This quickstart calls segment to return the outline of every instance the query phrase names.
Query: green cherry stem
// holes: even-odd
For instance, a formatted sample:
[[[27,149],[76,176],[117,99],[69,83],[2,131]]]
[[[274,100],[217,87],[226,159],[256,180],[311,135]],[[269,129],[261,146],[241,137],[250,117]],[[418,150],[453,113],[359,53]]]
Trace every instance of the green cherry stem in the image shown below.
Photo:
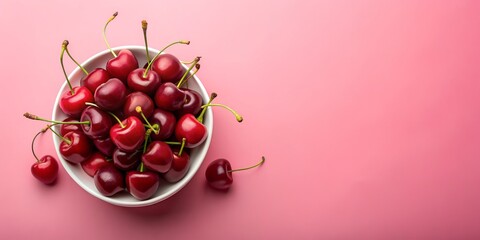
[[[32,153],[34,157],[37,161],[38,162],[40,162],[40,160],[35,153],[34,148],[34,144],[36,140],[36,139],[40,134],[44,133],[49,129],[47,128],[43,128],[42,130],[37,133],[34,137],[32,141],[31,147]]]
[[[66,47],[68,44],[69,43],[68,40],[64,40],[62,44],[62,49],[60,57],[60,61],[62,69],[63,72],[65,77],[71,93],[73,96],[75,93],[68,77],[67,73],[66,73],[63,61],[63,57],[67,47]]]
[[[201,123],[203,123],[204,119],[204,116],[206,112],[207,108],[208,107],[203,107],[202,111],[197,118],[197,120]],[[218,95],[214,92],[213,92],[210,97],[209,101],[208,101],[207,105],[211,104],[211,103],[217,96]]]
[[[90,124],[90,121],[86,121],[68,122],[45,119],[38,116],[27,112],[23,114],[23,116],[29,119],[34,120],[42,121],[51,123],[56,124]]]
[[[190,43],[190,41],[186,40],[182,40],[178,41],[171,43],[163,48],[163,49],[159,51],[149,63],[143,74],[144,79],[147,75],[149,70],[150,70],[153,63],[159,55],[163,52],[168,48],[176,44],[184,44],[189,45]],[[148,49],[147,50],[148,52]]]
[[[148,129],[145,133],[145,138],[143,146],[143,153],[145,153],[147,148],[149,138],[152,132],[152,129]]]
[[[107,47],[110,51],[114,57],[117,57],[117,55],[111,48],[107,40],[106,35],[106,30],[108,25],[111,21],[115,19],[115,18],[118,14],[118,12],[115,12],[108,20],[104,26],[103,33],[103,37]]]
[[[148,24],[146,20],[142,20],[142,27],[144,39],[145,46],[146,52],[147,62],[150,63],[151,59],[149,53],[148,43],[147,38],[147,30]]]
[[[183,152],[186,141],[186,138],[182,138],[182,141],[180,149],[178,153],[178,156],[181,156]]]
[[[137,106],[135,109],[137,113],[139,113],[142,117],[143,119],[146,123],[149,128],[156,134],[160,133],[159,132],[159,128],[158,124],[156,124],[157,126],[156,128],[150,124],[150,123],[144,114],[142,110],[142,107],[141,106]]]
[[[263,155],[262,158],[260,162],[255,165],[249,167],[237,169],[227,171],[230,172],[242,171],[250,169],[257,167],[261,165],[265,162],[265,158]]]
[[[180,142],[168,141],[163,142],[169,145],[181,145],[181,143]]]
[[[69,145],[71,145],[72,142],[68,139],[62,136],[50,127],[52,126],[50,125],[48,125],[48,129],[49,129],[58,137],[63,141],[65,142]]]
[[[82,66],[73,58],[68,49],[68,45],[69,43],[66,39],[65,42],[66,40],[65,51],[71,60],[86,74],[84,75],[88,75],[89,74],[87,70]]]
[[[201,57],[199,56],[197,56],[192,63],[192,64],[187,70],[177,84],[177,88],[179,88],[191,77],[187,78],[187,77],[192,69],[198,65],[196,64],[200,61]],[[192,73],[191,75],[193,75]]]
[[[198,63],[196,64],[195,65],[195,71],[193,73],[188,76],[188,77],[185,81],[185,82],[189,82],[187,81],[194,76],[195,76],[195,74],[199,71],[200,67],[200,64]]]
[[[210,103],[200,106],[205,109],[206,107],[210,106],[214,106],[221,107],[228,110],[229,111],[233,114],[234,114],[235,117],[238,122],[242,122],[243,121],[243,117],[234,110],[231,108],[227,106],[222,104],[217,104]]]

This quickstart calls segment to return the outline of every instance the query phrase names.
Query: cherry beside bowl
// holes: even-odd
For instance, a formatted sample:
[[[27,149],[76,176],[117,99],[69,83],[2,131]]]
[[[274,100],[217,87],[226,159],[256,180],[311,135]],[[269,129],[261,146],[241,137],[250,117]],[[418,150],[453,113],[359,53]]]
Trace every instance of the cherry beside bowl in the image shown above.
[[[209,148],[211,140],[213,125],[213,114],[211,109],[207,109],[204,122],[208,132],[207,138],[203,144],[191,150],[190,154],[191,164],[190,168],[185,177],[176,183],[168,183],[161,180],[159,189],[154,196],[146,200],[141,201],[136,199],[128,193],[126,191],[115,195],[111,197],[107,197],[101,194],[96,188],[94,184],[93,178],[86,174],[79,164],[72,164],[61,157],[59,150],[59,146],[61,142],[60,138],[53,134],[53,139],[59,161],[71,178],[82,188],[87,192],[99,199],[114,205],[126,207],[139,207],[151,205],[162,201],[173,195],[184,187],[194,176],[203,162]],[[87,71],[91,71],[98,67],[105,68],[106,62],[113,57],[109,50],[105,50],[94,55],[81,64]],[[120,46],[112,49],[116,52],[125,49],[129,49],[136,56],[140,67],[146,63],[146,54],[144,46]],[[68,89],[66,81],[61,87],[56,98],[53,108],[52,119],[57,120],[64,120],[66,116],[59,107],[59,101],[62,93]],[[188,88],[195,90],[200,93],[205,103],[208,102],[209,95],[198,77],[194,76],[188,81]],[[73,86],[80,86],[80,81],[85,75],[78,66],[69,76]],[[159,51],[150,47],[149,51],[150,56],[155,56]],[[59,131],[60,127],[57,125],[54,130]],[[182,66],[187,70],[187,66]]]

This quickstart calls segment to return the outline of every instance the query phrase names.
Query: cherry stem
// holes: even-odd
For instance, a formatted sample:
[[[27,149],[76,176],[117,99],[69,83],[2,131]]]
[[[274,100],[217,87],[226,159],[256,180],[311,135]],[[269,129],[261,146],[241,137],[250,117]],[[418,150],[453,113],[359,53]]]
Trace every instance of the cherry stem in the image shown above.
[[[47,131],[49,129],[47,128],[43,128],[42,130],[37,133],[34,137],[32,141],[31,148],[33,155],[37,161],[38,162],[40,162],[40,160],[35,153],[34,148],[34,144],[37,137],[41,134]]]
[[[182,138],[182,141],[180,149],[178,153],[178,156],[181,156],[183,152],[185,145],[186,142],[186,138]]]
[[[203,105],[200,107],[205,108],[209,106],[215,106],[224,108],[228,110],[233,114],[235,115],[236,119],[238,122],[242,122],[243,121],[243,117],[234,110],[231,108],[225,105],[221,104],[215,104],[210,103]]]
[[[62,49],[60,57],[61,66],[66,79],[68,85],[71,93],[73,96],[75,93],[68,77],[67,73],[66,73],[63,61],[63,57],[66,50],[68,44],[69,44],[68,40],[64,40],[62,44]]]
[[[52,129],[50,125],[47,125],[48,129],[49,129],[58,137],[63,141],[65,142],[69,145],[71,145],[72,142],[68,139],[62,136],[54,130]]]
[[[148,142],[148,140],[152,132],[152,129],[148,129],[145,133],[145,138],[143,148],[143,153],[147,152],[146,151],[147,146]]]
[[[90,124],[90,121],[78,121],[68,122],[52,120],[47,119],[39,117],[39,116],[32,114],[27,112],[22,115],[27,118],[32,120],[36,120],[41,121],[48,122],[56,124]]]
[[[208,107],[203,107],[202,111],[197,118],[197,120],[201,123],[203,123],[204,119],[204,116],[206,112],[207,108]],[[212,93],[208,102],[207,105],[211,104],[211,103],[217,96],[217,94],[216,93]]]
[[[143,162],[140,162],[139,167],[139,172],[144,172],[144,166]]]
[[[121,128],[125,128],[125,126],[119,118],[113,113],[109,111],[105,111],[110,115],[118,122],[121,127]],[[97,104],[89,102],[86,102],[85,105],[90,106],[96,107],[101,109]]]
[[[181,145],[181,143],[179,142],[167,141],[165,141],[163,142],[169,145]]]
[[[160,133],[159,132],[159,131],[158,127],[156,128],[153,127],[155,126],[152,126],[144,114],[142,110],[142,107],[141,106],[137,106],[135,109],[137,113],[139,113],[142,117],[146,123],[149,128],[156,134]],[[158,124],[156,125],[158,126]]]
[[[200,61],[201,57],[199,56],[197,56],[192,63],[192,64],[187,70],[177,84],[177,88],[179,88],[191,77],[187,78],[186,78],[189,74],[192,69],[198,65],[196,64]],[[189,75],[191,76],[194,74]],[[195,71],[194,75],[196,73]]]
[[[87,70],[82,66],[73,58],[68,49],[68,41],[66,40],[65,50],[67,54],[74,63],[86,74],[84,75],[88,75],[89,74]]]
[[[190,43],[190,41],[186,40],[182,40],[178,41],[171,43],[163,48],[163,49],[159,51],[149,63],[143,74],[144,79],[147,75],[149,70],[150,70],[153,63],[159,55],[163,52],[168,48],[176,44],[184,44],[189,45]]]
[[[111,48],[107,40],[106,35],[106,30],[108,25],[118,14],[118,12],[115,12],[108,20],[105,25],[103,31],[103,37],[108,49],[109,49],[113,56],[116,57],[117,57],[117,55]]]
[[[195,70],[192,74],[191,73],[185,81],[185,82],[189,82],[187,81],[194,76],[199,70],[200,68],[200,64],[196,63],[198,64],[195,64]]]
[[[233,172],[246,170],[251,169],[257,167],[261,165],[265,162],[265,158],[263,155],[262,158],[260,162],[255,165],[249,167],[237,169],[227,171],[229,172]]]
[[[150,58],[148,45],[147,36],[147,30],[148,24],[146,20],[142,20],[142,27],[144,39],[145,47],[146,51],[147,63],[150,63]]]
[[[192,60],[188,62],[183,61],[179,61],[183,64],[188,65],[192,64],[195,60],[195,59]]]

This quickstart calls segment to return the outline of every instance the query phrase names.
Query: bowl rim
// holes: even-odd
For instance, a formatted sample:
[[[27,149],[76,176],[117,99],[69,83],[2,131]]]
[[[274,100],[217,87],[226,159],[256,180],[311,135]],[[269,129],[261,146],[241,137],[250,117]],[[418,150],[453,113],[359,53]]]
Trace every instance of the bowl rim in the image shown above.
[[[82,181],[71,168],[72,163],[66,161],[60,153],[59,149],[60,139],[54,134],[52,134],[56,153],[63,167],[68,174],[80,187],[93,196],[104,201],[117,206],[126,207],[142,207],[155,204],[167,199],[182,189],[188,184],[198,171],[204,160],[208,151],[211,141],[213,130],[213,111],[208,107],[206,111],[206,116],[204,124],[207,129],[207,137],[199,154],[198,164],[191,165],[188,171],[193,173],[188,173],[182,180],[174,184],[178,184],[177,186],[163,194],[146,200],[137,200],[130,202],[122,201],[114,197],[107,197],[85,185]],[[56,120],[56,114],[61,96],[63,92],[62,90],[66,88],[67,82],[64,81],[59,90],[55,100],[52,111],[52,119]],[[207,91],[203,84],[195,74],[189,81],[195,81],[198,86],[204,102],[208,101],[207,97],[209,96]],[[82,66],[87,66],[98,58],[107,54],[111,54],[109,49],[105,49],[105,50],[98,52],[80,64]],[[116,52],[125,49],[137,51],[145,51],[145,46],[135,45],[125,45],[112,48],[112,51]],[[68,76],[70,80],[82,70],[77,66]],[[150,47],[148,48],[150,53],[156,54],[160,51]],[[181,63],[184,68],[189,69],[185,64]],[[168,52],[162,52],[162,54],[166,54]]]

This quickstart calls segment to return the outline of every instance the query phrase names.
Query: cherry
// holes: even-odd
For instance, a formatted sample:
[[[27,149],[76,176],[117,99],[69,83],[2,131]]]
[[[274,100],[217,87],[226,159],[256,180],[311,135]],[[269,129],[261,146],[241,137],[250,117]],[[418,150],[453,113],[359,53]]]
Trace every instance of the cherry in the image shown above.
[[[126,49],[121,50],[117,55],[111,48],[107,40],[106,35],[106,29],[108,25],[118,14],[116,11],[108,20],[104,27],[103,32],[104,40],[108,48],[114,57],[107,62],[106,66],[106,70],[112,77],[117,78],[124,82],[126,84],[129,73],[134,70],[138,68],[138,62],[135,56],[130,50]]]
[[[117,78],[112,78],[107,81],[99,86],[98,87],[94,94],[94,99],[97,105],[103,109],[110,111],[117,110],[123,106],[127,95],[127,89],[125,85]]]
[[[176,118],[174,114],[169,111],[164,110],[156,108],[153,112],[152,116],[149,119],[150,123],[154,125],[156,124],[160,127],[158,133],[152,133],[151,137],[152,137],[153,140],[165,140],[169,138],[173,133],[175,129],[176,122]]]
[[[111,77],[107,71],[105,69],[101,68],[97,68],[92,71],[84,78],[82,78],[80,82],[81,86],[85,86],[87,88],[93,93],[95,92],[98,87],[99,86],[104,83],[108,81]]]
[[[197,147],[204,142],[207,137],[207,130],[203,122],[204,115],[206,112],[206,108],[210,106],[217,106],[222,107],[228,110],[235,115],[237,121],[242,123],[243,119],[236,111],[225,105],[219,104],[212,104],[213,99],[216,98],[217,94],[212,92],[210,99],[208,103],[202,106],[203,110],[197,118],[191,114],[186,114],[181,117],[177,122],[175,129],[175,135],[176,139],[180,141],[184,138],[186,139],[186,147],[191,148]]]
[[[126,183],[127,191],[134,197],[139,200],[145,200],[151,198],[155,194],[158,189],[159,185],[159,178],[158,174],[150,171],[144,171],[143,163],[140,163],[140,170],[129,171],[126,176]]]
[[[190,158],[189,154],[184,151],[185,141],[185,139],[182,140],[182,144],[179,151],[173,151],[173,157],[172,164],[170,170],[163,174],[163,178],[168,182],[173,183],[177,182],[183,178],[185,176],[189,169],[190,165]]]
[[[61,96],[59,103],[59,106],[63,112],[69,116],[79,117],[82,111],[86,108],[85,103],[93,101],[93,96],[91,92],[87,88],[82,86],[72,87],[72,86],[65,70],[63,62],[63,55],[67,48],[68,42],[66,39],[62,44],[62,49],[60,59],[61,64],[63,72],[65,76],[69,89],[69,91],[65,91]]]
[[[134,92],[129,94],[126,98],[126,100],[124,106],[123,105],[124,116],[128,117],[129,116],[135,116],[141,119],[143,118],[141,114],[135,109],[140,106],[143,113],[147,118],[151,116],[153,114],[154,108],[154,103],[152,99],[144,93],[140,92]]]
[[[36,138],[47,130],[46,128],[36,134],[32,141],[32,145],[31,146],[33,155],[37,161],[31,166],[31,172],[34,177],[41,182],[48,185],[54,183],[57,178],[58,174],[58,162],[53,156],[49,155],[44,156],[39,159],[35,153],[34,149],[34,145]]]
[[[110,137],[107,137],[103,139],[93,139],[93,143],[99,152],[100,152],[109,157],[111,157],[112,156],[114,151],[116,148],[115,144],[112,141]]]
[[[124,170],[131,170],[135,168],[141,160],[141,153],[140,151],[130,152],[125,152],[119,149],[116,149],[113,154],[112,158],[113,158],[114,165],[119,169]]]
[[[56,134],[62,139],[59,148],[60,152],[64,159],[72,163],[80,163],[86,160],[93,152],[90,140],[84,133],[75,131],[67,133],[63,136],[58,135],[59,134],[52,130]]]
[[[158,172],[163,173],[167,172],[171,167],[173,159],[173,152],[168,144],[160,141],[152,141],[148,146],[144,152],[142,156],[142,161],[145,166],[150,169]]]
[[[128,87],[135,91],[138,91],[143,92],[149,95],[152,95],[156,90],[161,83],[161,80],[157,73],[153,71],[148,71],[148,67],[147,69],[142,68],[138,68],[129,73],[129,74],[127,78],[127,83]]]
[[[110,137],[115,145],[120,149],[126,152],[132,152],[139,148],[140,145],[142,144],[145,133],[145,129],[141,120],[134,116],[130,116],[122,121],[116,117],[117,122],[119,122],[110,128]]]
[[[189,113],[193,115],[197,115],[201,110],[202,102],[202,96],[197,91],[190,89],[185,88],[181,88],[181,90],[185,93],[186,97],[185,101],[181,108],[182,109],[177,110],[176,114],[179,116],[185,115],[185,114]]]
[[[175,83],[179,81],[186,71],[179,60],[174,55],[168,54],[163,54],[158,57],[157,57],[153,63],[153,67],[152,68],[159,76],[162,80],[164,82],[168,82]]]
[[[159,108],[171,111],[173,111],[181,109],[181,108],[185,102],[186,96],[185,92],[181,90],[174,84],[170,82],[166,82],[161,85],[160,86],[157,90],[154,97],[154,100],[156,104]]]
[[[211,162],[208,166],[206,170],[206,177],[208,184],[212,187],[216,189],[223,190],[227,190],[233,184],[233,179],[232,172],[246,170],[257,167],[261,165],[265,162],[265,157],[262,156],[262,160],[255,165],[245,168],[238,169],[232,170],[231,165],[229,161],[225,159],[218,159]]]
[[[95,152],[88,158],[85,161],[81,162],[81,166],[84,171],[90,176],[93,177],[100,168],[104,166],[111,165],[112,163],[108,161],[105,155],[101,153],[97,152]]]
[[[107,165],[98,169],[98,170],[94,176],[94,183],[98,191],[105,196],[112,196],[124,190],[125,188],[124,176],[119,170],[112,165]]]
[[[109,136],[109,130],[113,124],[111,118],[108,114],[97,107],[92,106],[88,106],[83,112],[81,116],[80,121],[85,122],[89,122],[89,124],[85,124],[81,125],[83,132],[88,136],[93,139],[103,139]]]

